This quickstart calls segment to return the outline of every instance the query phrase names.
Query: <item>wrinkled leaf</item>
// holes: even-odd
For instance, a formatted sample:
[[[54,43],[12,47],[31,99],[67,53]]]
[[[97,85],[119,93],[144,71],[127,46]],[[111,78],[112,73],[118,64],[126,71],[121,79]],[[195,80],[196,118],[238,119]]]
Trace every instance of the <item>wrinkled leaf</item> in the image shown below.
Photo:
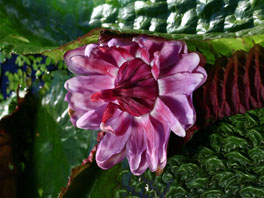
[[[236,50],[244,48],[245,39],[233,39],[244,36],[264,34],[263,27],[264,15],[262,2],[258,1],[236,0],[231,2],[219,0],[201,1],[194,1],[186,0],[182,1],[166,0],[155,1],[115,0],[102,0],[98,1],[90,0],[59,1],[49,0],[28,1],[0,0],[0,38],[2,50],[11,51],[18,53],[39,53],[73,40],[95,28],[107,28],[118,31],[131,33],[152,34],[172,39],[192,40],[191,45],[197,45],[198,49],[203,43],[192,42],[195,40],[216,39],[215,43],[212,44],[212,49],[221,54],[230,54],[230,50]],[[252,39],[257,43],[263,42],[263,36]],[[230,40],[222,40],[219,38],[234,38]],[[212,56],[208,61],[213,62]],[[228,43],[232,43],[232,48]],[[205,51],[210,54],[210,50]]]
[[[264,163],[264,149],[263,145],[264,137],[263,119],[264,115],[264,109],[259,109],[254,111],[250,111],[243,115],[239,114],[228,118],[226,118],[207,129],[207,133],[200,134],[196,134],[193,140],[186,145],[184,155],[176,155],[170,158],[164,172],[161,176],[157,177],[149,171],[145,172],[142,176],[138,177],[127,173],[126,177],[130,179],[127,186],[123,185],[115,191],[117,197],[195,197],[222,197],[263,197],[264,193],[264,171],[263,167]]]

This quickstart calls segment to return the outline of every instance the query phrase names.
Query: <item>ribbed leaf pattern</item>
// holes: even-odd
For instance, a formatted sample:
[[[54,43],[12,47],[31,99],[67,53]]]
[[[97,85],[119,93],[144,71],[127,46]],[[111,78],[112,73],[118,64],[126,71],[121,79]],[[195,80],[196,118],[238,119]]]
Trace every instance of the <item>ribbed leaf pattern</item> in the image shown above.
[[[187,140],[191,137],[194,131],[224,117],[246,112],[253,109],[264,107],[264,48],[256,45],[247,53],[243,51],[236,51],[231,58],[224,57],[216,61],[215,65],[207,65],[208,77],[207,82],[199,89],[194,94],[194,103],[197,113],[197,120],[196,125],[191,128],[186,139]]]

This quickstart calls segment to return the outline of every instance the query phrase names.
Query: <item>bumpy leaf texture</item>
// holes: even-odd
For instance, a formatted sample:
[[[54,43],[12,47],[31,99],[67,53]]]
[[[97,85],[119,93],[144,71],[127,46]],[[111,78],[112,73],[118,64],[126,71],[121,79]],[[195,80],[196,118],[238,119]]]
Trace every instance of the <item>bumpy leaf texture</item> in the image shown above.
[[[197,134],[197,136],[190,142],[186,146],[184,155],[175,155],[169,160],[162,176],[157,177],[149,171],[145,172],[142,176],[138,177],[123,172],[119,174],[130,181],[128,184],[122,186],[115,191],[115,197],[158,197],[162,198],[183,197],[199,198],[197,197],[210,198],[215,197],[219,198],[242,197],[263,197],[264,193],[264,149],[263,145],[264,139],[264,108],[252,111],[243,115],[239,114],[232,117],[225,118],[206,130],[211,133],[206,136]]]
[[[199,89],[194,94],[194,101],[197,112],[197,120],[196,125],[191,128],[186,139],[187,140],[191,137],[194,131],[224,117],[246,112],[253,109],[264,107],[264,48],[256,45],[247,53],[243,51],[235,52],[232,57],[228,58],[225,57],[218,60],[212,68],[211,64],[207,66],[208,76],[207,82]]]
[[[44,0],[0,0],[0,49],[6,53],[13,52],[21,54],[36,53],[40,53],[44,51],[53,49],[61,44],[71,41],[95,28],[108,28],[123,32],[149,34],[155,34],[167,38],[193,40],[197,40],[227,38],[235,38],[250,35],[256,35],[263,34],[264,17],[264,8],[262,0],[234,0],[230,1],[222,0],[154,0],[93,0],[78,0],[66,1]]]
[[[36,35],[39,35],[49,40],[56,42],[64,43],[84,34],[94,28],[104,27],[119,30],[135,30],[156,32],[163,33],[185,33],[190,34],[220,32],[234,32],[248,28],[255,27],[263,23],[263,12],[264,8],[263,3],[259,0],[250,1],[246,0],[234,0],[230,1],[218,0],[196,0],[183,0],[179,1],[173,0],[137,0],[102,0],[98,1],[92,0],[79,0],[65,1],[43,0],[29,0],[25,1],[21,0],[1,0],[0,4],[3,9],[12,20],[11,22],[16,21],[21,21],[21,25]]]

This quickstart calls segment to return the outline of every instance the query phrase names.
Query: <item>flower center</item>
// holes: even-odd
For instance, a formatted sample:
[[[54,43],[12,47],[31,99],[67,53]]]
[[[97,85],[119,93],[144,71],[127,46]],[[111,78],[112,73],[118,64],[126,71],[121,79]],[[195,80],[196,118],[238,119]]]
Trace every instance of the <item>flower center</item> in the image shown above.
[[[151,67],[145,63],[140,59],[137,58],[127,62],[123,63],[119,69],[115,83],[115,88],[106,90],[102,90],[100,93],[96,93],[91,96],[91,99],[94,100],[102,99],[106,101],[112,101],[117,100],[119,104],[119,108],[123,111],[125,111],[134,116],[140,116],[149,112],[152,110],[156,99],[158,95],[158,86],[156,81],[153,77],[151,71]]]

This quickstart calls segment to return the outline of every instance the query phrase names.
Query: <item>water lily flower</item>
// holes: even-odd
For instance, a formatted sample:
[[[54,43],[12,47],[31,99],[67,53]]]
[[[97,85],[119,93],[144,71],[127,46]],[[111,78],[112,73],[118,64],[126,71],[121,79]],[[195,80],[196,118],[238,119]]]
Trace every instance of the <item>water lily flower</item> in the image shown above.
[[[141,36],[131,38],[113,38],[107,42],[99,44],[91,44],[69,51],[65,55],[65,60],[69,70],[78,75],[66,81],[65,86],[67,90],[66,100],[69,104],[71,119],[72,123],[79,128],[104,131],[105,135],[98,145],[96,153],[96,163],[103,169],[107,169],[121,161],[126,157],[130,166],[131,172],[136,175],[141,175],[148,168],[153,172],[164,168],[167,161],[167,145],[171,130],[180,137],[184,137],[187,129],[195,123],[196,115],[192,100],[192,93],[205,82],[207,75],[202,66],[205,62],[197,52],[188,53],[186,44],[181,41],[168,41],[163,39]]]

